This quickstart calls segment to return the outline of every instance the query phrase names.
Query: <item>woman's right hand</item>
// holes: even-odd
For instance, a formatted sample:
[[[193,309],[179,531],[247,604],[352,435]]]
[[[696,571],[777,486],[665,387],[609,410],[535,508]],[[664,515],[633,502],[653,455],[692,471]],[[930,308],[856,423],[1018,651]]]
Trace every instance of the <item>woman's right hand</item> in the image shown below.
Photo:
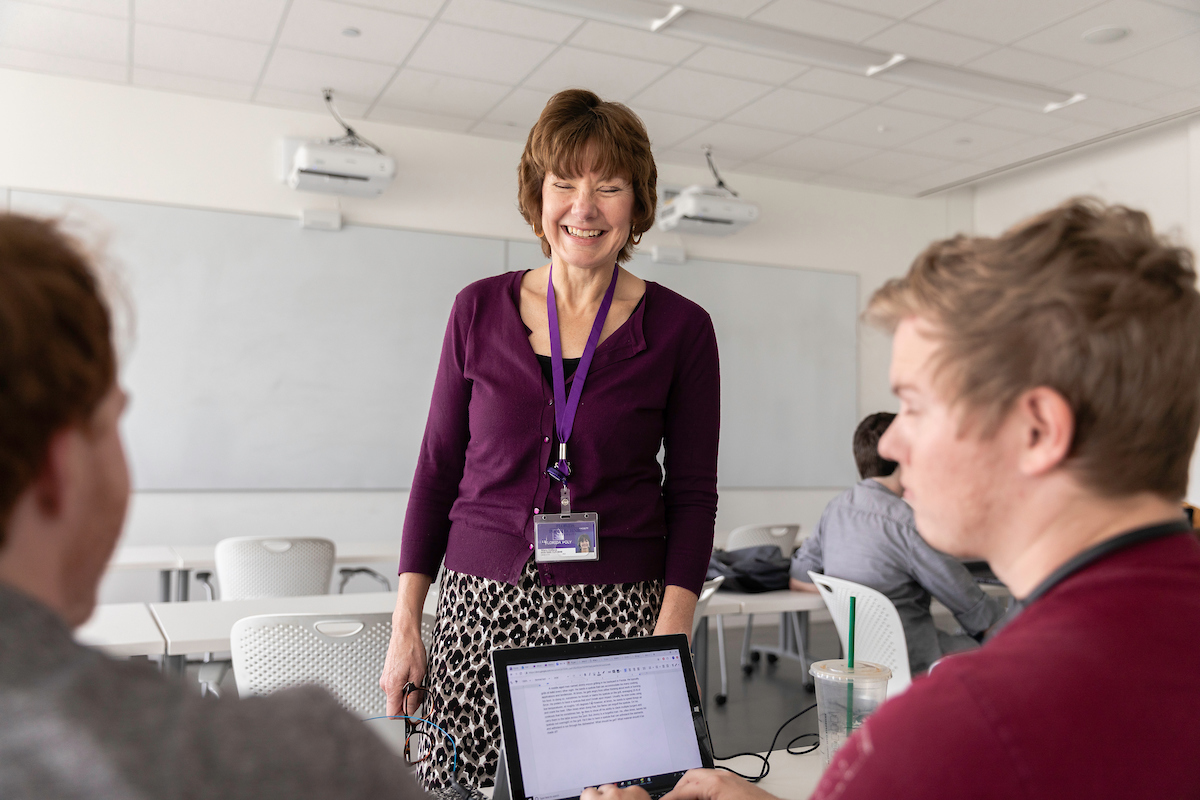
[[[426,692],[409,692],[405,708],[401,708],[406,686],[422,687],[427,671],[427,652],[421,637],[421,624],[425,599],[431,584],[431,576],[416,573],[402,573],[399,579],[396,608],[392,620],[392,633],[384,667],[380,680],[380,686],[387,698],[387,715],[392,716],[415,713],[425,700]]]

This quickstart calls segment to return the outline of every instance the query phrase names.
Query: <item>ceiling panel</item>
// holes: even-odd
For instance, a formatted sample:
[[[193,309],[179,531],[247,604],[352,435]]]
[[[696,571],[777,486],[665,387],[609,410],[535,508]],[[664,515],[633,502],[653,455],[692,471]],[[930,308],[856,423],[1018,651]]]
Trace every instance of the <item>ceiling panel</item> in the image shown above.
[[[910,21],[971,37],[999,43],[1009,43],[1100,3],[1095,0],[941,0],[912,16]]]
[[[1143,103],[1142,106],[1153,109],[1164,114],[1174,114],[1193,109],[1200,109],[1200,91],[1176,91]]]
[[[266,86],[261,86],[255,91],[254,98],[255,102],[268,105],[298,109],[320,114],[328,120],[325,128],[331,136],[341,134],[341,128],[331,117],[320,93],[310,91],[300,92]],[[350,96],[339,94],[336,100],[337,109],[344,117],[363,119],[369,106],[368,101]]]
[[[835,169],[880,153],[880,149],[842,142],[826,140],[814,137],[807,137],[773,152],[760,160],[765,163],[814,172],[823,172]]]
[[[441,21],[532,38],[556,42],[562,42],[582,25],[582,21],[576,17],[541,10],[496,0],[450,0],[440,17]]]
[[[414,15],[430,18],[434,17],[445,4],[446,0],[335,0],[339,2],[345,2],[352,5],[359,5],[389,11]]]
[[[924,173],[902,184],[914,193],[933,189],[970,178],[987,171],[987,167],[983,165],[974,163],[962,163],[943,169]]]
[[[1031,137],[1024,134],[971,122],[959,122],[911,141],[900,147],[903,151],[960,161],[977,161],[979,157],[1002,148],[1012,146]]]
[[[819,174],[814,171],[769,164],[761,162],[748,162],[739,166],[739,172],[779,180],[802,182],[810,182]]]
[[[709,169],[705,156],[699,148],[656,150],[654,154],[656,161],[701,169],[708,173]],[[740,171],[743,162],[732,159],[718,162],[718,167],[723,173],[729,171]]]
[[[254,84],[262,72],[270,48],[267,44],[137,23],[134,27],[133,46],[134,66],[235,82]]]
[[[530,88],[553,92],[568,88],[588,88],[610,100],[625,101],[671,68],[664,65],[608,54],[568,47],[564,47],[556,52],[528,77],[524,85]]]
[[[129,0],[24,0],[22,1],[36,5],[44,5],[68,10],[81,11],[88,13],[127,19],[129,15]]]
[[[952,120],[896,109],[875,106],[866,109],[821,131],[821,138],[841,140],[878,148],[893,148],[952,124]]]
[[[1054,113],[1037,113],[1004,106],[998,106],[974,116],[974,121],[1007,129],[1034,135],[1046,135],[1061,131],[1072,124],[1072,120],[1066,119]]]
[[[1020,142],[980,156],[976,161],[990,169],[1016,163],[1062,149],[1068,146],[1068,142],[1056,138],[1046,137],[1031,137]]]
[[[767,85],[680,68],[676,68],[635,97],[633,103],[679,114],[715,120],[721,119],[772,90]]]
[[[1173,39],[1185,33],[1200,29],[1200,14],[1190,13],[1142,0],[1110,0],[1105,3],[1016,42],[1017,47],[1095,66],[1107,65]],[[1129,33],[1125,38],[1106,44],[1091,44],[1081,38],[1085,32],[1104,26],[1117,26],[1127,28]]]
[[[262,86],[310,96],[317,107],[323,108],[322,89],[333,88],[337,95],[339,107],[351,101],[368,104],[374,100],[384,88],[395,72],[391,66],[280,47],[274,51],[262,80]]]
[[[476,119],[486,114],[511,91],[510,86],[424,72],[407,67],[398,74],[378,100],[379,104],[422,111]]]
[[[182,93],[245,101],[251,100],[254,90],[253,82],[240,83],[193,76],[137,67],[133,69],[132,83],[138,86]]]
[[[869,103],[877,102],[893,96],[903,91],[903,87],[858,75],[819,68],[814,68],[788,84],[792,88],[836,97],[847,98]]]
[[[647,129],[653,148],[669,148],[683,139],[711,124],[708,120],[642,108],[634,106],[632,110],[639,115]]]
[[[900,182],[913,180],[924,174],[955,167],[954,162],[933,157],[893,151],[878,154],[846,166],[837,171],[841,174],[886,182]]]
[[[777,89],[729,117],[733,121],[786,132],[807,133],[815,131],[864,108],[864,104],[850,100],[830,97],[789,89]]]
[[[4,67],[56,75],[60,75],[106,82],[125,82],[128,76],[128,68],[123,64],[94,61],[47,53],[36,52],[0,46],[0,67]]]
[[[988,53],[998,48],[995,43],[946,32],[912,23],[902,22],[865,41],[865,45],[913,57],[948,64],[959,65]]]
[[[556,49],[551,43],[439,22],[431,28],[409,58],[407,65],[419,69],[477,79],[516,84]]]
[[[683,66],[700,71],[778,85],[791,80],[810,68],[803,65],[779,59],[774,59],[728,49],[709,46],[704,48],[683,62]]]
[[[1148,101],[1172,92],[1172,87],[1154,82],[1129,76],[1108,70],[1089,73],[1070,80],[1073,89],[1084,93],[1090,98],[1102,98],[1137,105],[1143,105]]]
[[[1200,33],[1192,33],[1147,52],[1115,63],[1109,68],[1115,71],[1155,81],[1179,88],[1188,88],[1200,86]]]
[[[897,19],[903,19],[920,10],[933,4],[937,0],[845,0],[839,4],[850,7]]]
[[[281,23],[286,4],[285,0],[205,0],[201,2],[181,2],[177,0],[135,0],[135,19],[140,22],[268,43],[272,41]]]
[[[1069,90],[1071,79],[1092,71],[1088,66],[1014,48],[1004,48],[969,62],[966,66],[971,69],[1025,82]]]
[[[0,46],[28,51],[59,55],[90,61],[125,63],[128,53],[128,22],[120,19],[7,0],[0,0]]]
[[[467,132],[475,123],[474,119],[411,109],[404,109],[381,105],[376,105],[372,110],[370,115],[371,119],[383,122],[389,122],[402,125],[463,133]]]
[[[1055,113],[1066,120],[1088,123],[1112,130],[1138,125],[1160,116],[1157,112],[1152,111],[1133,106],[1097,98],[1089,98],[1087,101],[1063,108]]]
[[[672,149],[676,150],[701,149],[705,146],[711,146],[717,163],[753,160],[789,144],[797,138],[794,134],[790,134],[726,123],[717,123],[678,143]]]
[[[891,18],[816,0],[776,0],[752,16],[755,21],[829,38],[852,42],[859,42],[891,26],[896,21]]]
[[[552,95],[552,92],[518,88],[511,92],[489,111],[486,118],[492,122],[522,126],[528,129],[534,124]]]
[[[937,116],[960,119],[970,117],[993,108],[991,104],[954,95],[919,89],[908,89],[884,101],[885,105]]]
[[[525,126],[483,120],[477,123],[468,131],[476,135],[516,142],[524,143],[528,139],[529,127]]]
[[[593,21],[588,21],[570,39],[570,46],[673,65],[678,64],[699,50],[702,46],[692,42],[620,26]]]
[[[430,23],[428,19],[320,0],[293,0],[278,42],[284,46],[369,61],[375,61],[397,65],[406,57]],[[358,35],[348,36],[343,33],[348,30],[358,31]]]
[[[896,184],[886,181],[837,173],[818,174],[810,180],[813,183],[850,190],[863,192],[889,194],[901,193],[906,191]]]
[[[737,17],[745,18],[769,4],[772,0],[689,0],[687,8],[705,11]]]
[[[1054,138],[1073,143],[1087,141],[1112,132],[1111,128],[1081,122],[1070,124],[1066,127],[1053,133]]]

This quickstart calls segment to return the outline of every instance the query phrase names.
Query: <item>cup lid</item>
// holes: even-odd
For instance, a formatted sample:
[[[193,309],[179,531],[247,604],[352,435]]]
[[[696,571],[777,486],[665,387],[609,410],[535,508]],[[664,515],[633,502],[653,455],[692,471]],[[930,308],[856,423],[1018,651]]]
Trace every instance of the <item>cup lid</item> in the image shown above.
[[[848,668],[846,659],[831,659],[813,663],[810,668],[810,674],[819,679],[841,682],[848,682],[856,680],[888,680],[891,676],[891,671],[888,667],[871,662],[856,660],[854,668]]]

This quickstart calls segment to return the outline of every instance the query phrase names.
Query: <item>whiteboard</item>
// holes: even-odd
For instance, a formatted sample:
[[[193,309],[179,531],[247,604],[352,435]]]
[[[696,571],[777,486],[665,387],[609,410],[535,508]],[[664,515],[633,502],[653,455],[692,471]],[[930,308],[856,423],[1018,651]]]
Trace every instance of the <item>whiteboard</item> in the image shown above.
[[[12,210],[82,216],[111,230],[108,248],[118,264],[136,312],[137,334],[121,376],[133,399],[124,423],[135,485],[140,490],[289,490],[408,489],[425,424],[442,337],[453,298],[465,285],[486,276],[545,264],[537,243],[351,225],[336,233],[301,229],[294,219],[12,191]],[[850,485],[856,480],[850,445],[857,414],[857,282],[853,275],[706,261],[661,266],[640,255],[628,266],[634,273],[667,286],[702,305],[713,317],[721,355],[722,421],[719,484],[725,487],[811,488]]]

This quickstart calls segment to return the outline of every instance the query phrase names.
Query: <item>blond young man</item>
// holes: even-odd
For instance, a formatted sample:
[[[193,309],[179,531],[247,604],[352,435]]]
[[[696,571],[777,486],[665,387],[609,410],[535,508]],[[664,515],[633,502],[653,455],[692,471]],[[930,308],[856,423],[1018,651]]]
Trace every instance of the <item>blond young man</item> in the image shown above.
[[[1143,213],[1077,200],[1027,221],[995,239],[961,237],[934,244],[916,260],[909,274],[876,292],[868,316],[894,334],[891,380],[902,410],[879,444],[881,456],[898,461],[919,531],[931,546],[955,555],[986,558],[1022,605],[1022,611],[979,650],[954,656],[871,716],[837,755],[818,786],[816,798],[1167,798],[1200,796],[1200,545],[1180,514],[1190,459],[1200,425],[1200,302],[1191,253],[1158,240]],[[768,794],[726,773],[698,770],[686,774],[669,800],[768,798]]]
[[[110,317],[87,257],[50,222],[0,213],[0,798],[7,800],[150,800],[154,798],[270,799],[387,798],[414,800],[422,795],[401,759],[358,719],[341,709],[329,694],[314,688],[291,690],[267,698],[211,700],[143,664],[115,661],[75,643],[70,632],[92,615],[98,585],[122,528],[131,486],[118,426],[127,399],[117,384]]]

